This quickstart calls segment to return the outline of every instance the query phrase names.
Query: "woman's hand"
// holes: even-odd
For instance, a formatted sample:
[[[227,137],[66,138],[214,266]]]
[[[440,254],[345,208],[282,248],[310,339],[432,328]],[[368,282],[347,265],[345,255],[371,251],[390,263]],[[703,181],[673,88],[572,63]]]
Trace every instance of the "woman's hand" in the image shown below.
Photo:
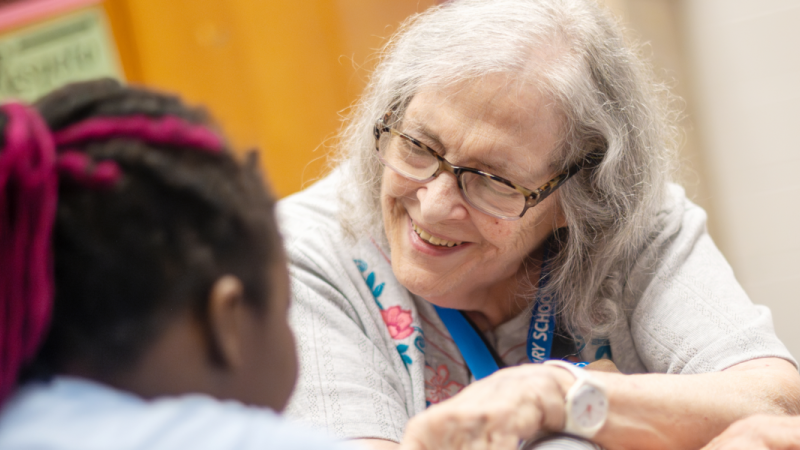
[[[800,417],[783,417],[763,415],[757,415],[734,423],[706,446],[701,450],[800,450]]]
[[[572,374],[561,368],[548,366],[528,364],[501,370],[486,378],[470,385],[451,399],[433,406],[411,419],[407,425],[401,448],[405,450],[502,450],[515,450],[521,440],[527,440],[541,431],[549,432],[560,431],[564,428],[566,392],[575,380]]]
[[[595,377],[606,385],[610,408],[606,424],[592,440],[609,450],[654,449],[686,450],[700,448],[719,435],[705,450],[766,449],[800,449],[800,446],[779,446],[788,443],[800,441],[800,418],[780,419],[779,414],[799,414],[800,407],[800,378],[794,365],[782,359],[763,358],[736,364],[721,372],[690,375],[655,374],[627,375],[615,373],[615,367],[605,363],[594,365]],[[503,370],[466,388],[460,394],[419,414],[408,423],[401,447],[408,450],[503,449],[515,450],[520,440],[527,440],[541,432],[561,431],[565,424],[564,396],[575,380],[568,371],[557,367],[528,364]],[[774,414],[767,419],[748,419],[725,430],[738,420],[759,413]]]

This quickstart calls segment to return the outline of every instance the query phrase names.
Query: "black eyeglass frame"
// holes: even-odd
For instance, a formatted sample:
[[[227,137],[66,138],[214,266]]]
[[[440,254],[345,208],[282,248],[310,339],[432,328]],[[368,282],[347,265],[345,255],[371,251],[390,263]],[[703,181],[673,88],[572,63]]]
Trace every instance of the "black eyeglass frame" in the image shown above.
[[[570,178],[583,169],[597,165],[601,158],[588,158],[584,161],[573,165],[541,186],[532,190],[516,184],[506,179],[478,169],[453,165],[437,152],[413,137],[399,131],[386,124],[394,112],[389,111],[377,120],[373,130],[375,139],[376,153],[382,163],[404,177],[418,183],[426,183],[436,178],[444,171],[453,174],[457,181],[462,196],[469,204],[482,212],[504,220],[517,220],[524,216],[527,210],[534,207],[550,195]],[[471,172],[501,183],[523,194],[525,201],[523,209],[518,216],[503,216],[487,211],[473,203],[466,194],[462,181],[462,175],[466,172]],[[387,132],[407,140],[418,147],[426,150],[438,160],[439,166],[433,175],[423,180],[412,178],[393,167],[380,156],[380,139],[382,134]]]

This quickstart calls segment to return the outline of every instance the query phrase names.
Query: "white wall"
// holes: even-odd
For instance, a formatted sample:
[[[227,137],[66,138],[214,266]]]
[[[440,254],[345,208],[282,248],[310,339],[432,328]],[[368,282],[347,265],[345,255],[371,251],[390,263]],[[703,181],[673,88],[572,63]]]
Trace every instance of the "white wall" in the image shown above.
[[[755,302],[768,305],[772,310],[777,332],[795,356],[800,358],[800,172],[800,0],[682,0],[684,41],[692,89],[691,102],[692,119],[702,149],[705,183],[712,214],[711,221],[713,236],[733,267],[738,278]]]

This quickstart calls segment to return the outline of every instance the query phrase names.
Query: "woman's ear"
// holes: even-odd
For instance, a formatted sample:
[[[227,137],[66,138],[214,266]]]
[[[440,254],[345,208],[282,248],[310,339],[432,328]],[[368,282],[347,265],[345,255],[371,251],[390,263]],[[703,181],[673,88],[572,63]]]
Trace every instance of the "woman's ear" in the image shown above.
[[[243,320],[247,307],[243,297],[244,291],[242,283],[236,276],[226,275],[219,278],[213,285],[209,295],[207,317],[210,336],[210,359],[215,359],[225,367],[235,369],[243,365],[244,354],[243,349],[245,335]]]

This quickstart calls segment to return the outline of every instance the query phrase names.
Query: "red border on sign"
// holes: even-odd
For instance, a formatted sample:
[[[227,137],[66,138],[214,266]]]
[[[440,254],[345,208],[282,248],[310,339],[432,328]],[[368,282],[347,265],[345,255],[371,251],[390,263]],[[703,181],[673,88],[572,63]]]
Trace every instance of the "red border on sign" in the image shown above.
[[[103,0],[25,0],[0,7],[0,32],[4,31],[10,28],[15,28],[32,22],[41,20],[57,14],[71,11],[83,7],[99,3]]]

